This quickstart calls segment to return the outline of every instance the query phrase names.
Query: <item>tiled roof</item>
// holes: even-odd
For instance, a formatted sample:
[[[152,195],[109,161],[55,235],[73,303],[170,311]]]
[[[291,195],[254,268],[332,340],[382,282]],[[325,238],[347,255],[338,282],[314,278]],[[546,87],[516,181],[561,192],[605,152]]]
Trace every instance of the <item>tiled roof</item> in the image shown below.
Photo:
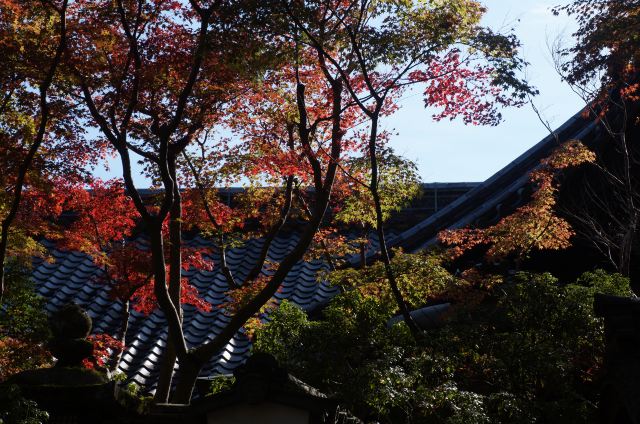
[[[410,314],[412,318],[419,327],[424,330],[438,327],[444,322],[443,318],[450,309],[451,307],[451,303],[447,302],[445,303],[435,304],[411,311]],[[397,315],[388,320],[387,325],[392,326],[402,321],[403,319],[402,315]]]
[[[446,228],[458,228],[470,225],[480,226],[492,224],[525,201],[530,190],[529,173],[561,142],[571,139],[579,139],[588,143],[597,133],[597,125],[576,114],[556,131],[557,139],[551,134],[483,183],[436,183],[424,185],[425,196],[393,219],[391,225],[396,231],[390,231],[388,239],[389,245],[402,247],[407,251],[417,251],[435,243],[437,233]],[[54,261],[35,263],[33,278],[39,293],[47,299],[47,311],[52,312],[72,300],[86,309],[93,318],[95,333],[119,334],[123,304],[111,300],[103,285],[89,283],[100,271],[86,255],[75,252],[62,252],[49,245]],[[166,342],[166,325],[161,313],[156,311],[147,317],[132,311],[129,323],[128,337],[120,368],[132,380],[152,391],[157,381],[160,358]],[[215,337],[228,319],[215,306],[224,302],[227,286],[224,276],[217,269],[210,271],[191,270],[184,273],[198,290],[203,298],[214,306],[209,313],[199,311],[189,305],[184,305],[184,332],[189,346],[198,345]],[[327,265],[319,260],[308,262],[300,261],[290,272],[276,298],[290,300],[308,311],[328,301],[338,291],[322,281],[317,281],[318,271],[327,269]],[[246,359],[250,349],[250,341],[240,332],[202,369],[201,376],[229,373]],[[262,241],[254,238],[242,246],[228,250],[228,265],[239,280],[247,274],[258,257]],[[280,261],[299,237],[294,232],[277,236],[268,255],[271,261]],[[430,320],[441,311],[437,308],[431,308],[423,314],[425,319]],[[189,242],[197,245],[209,245],[207,241],[197,237]],[[370,248],[371,256],[376,252],[375,239]],[[229,199],[234,194],[233,189],[228,193]]]
[[[430,216],[398,235],[393,242],[388,243],[392,247],[401,247],[406,251],[413,252],[422,250],[436,243],[438,232],[444,229],[455,229],[469,226],[481,228],[495,223],[502,217],[510,213],[526,201],[531,191],[531,187],[529,175],[559,144],[572,139],[577,139],[589,145],[598,139],[599,127],[592,119],[585,119],[580,111],[557,129],[553,135],[549,135],[484,182],[476,186]]]
[[[53,244],[45,242],[54,261],[35,261],[32,276],[37,290],[47,301],[46,307],[49,313],[72,301],[86,309],[93,319],[93,332],[119,335],[122,321],[123,305],[110,299],[106,286],[95,281],[101,272],[86,254],[57,250]],[[125,350],[119,370],[147,390],[152,391],[157,381],[161,356],[165,346],[167,333],[165,321],[160,311],[155,311],[148,316],[132,311],[130,316]],[[189,305],[184,305],[184,333],[189,346],[199,345],[214,338],[221,330],[228,319],[216,306],[226,301],[227,282],[221,272],[216,268],[212,271],[190,270],[183,273],[197,289],[201,296],[214,306],[210,312],[200,311]],[[337,293],[337,289],[331,287],[324,281],[317,282],[318,272],[328,268],[327,264],[320,260],[298,262],[285,279],[280,291],[274,296],[279,300],[288,299],[308,311],[324,304]],[[408,208],[391,219],[388,241],[397,244],[396,235],[417,221],[437,212],[479,183],[431,183],[423,185],[424,195]],[[201,377],[208,377],[218,374],[228,374],[245,360],[250,351],[250,340],[240,331],[202,370]],[[263,240],[254,238],[242,246],[227,250],[227,264],[240,281],[246,276],[258,257]],[[270,261],[279,262],[296,243],[298,235],[294,232],[279,235],[271,246],[268,257]],[[211,246],[207,240],[197,237],[186,242],[196,246]],[[375,235],[368,250],[372,253],[378,249]],[[232,196],[238,189],[231,189],[227,195]],[[212,261],[218,263],[215,253]]]
[[[118,335],[121,327],[123,307],[122,303],[111,300],[105,286],[93,280],[101,272],[87,255],[76,252],[66,252],[58,250],[47,242],[53,261],[36,261],[32,275],[38,293],[47,299],[46,310],[51,313],[71,301],[86,309],[93,319],[93,332]],[[165,346],[167,333],[164,319],[161,312],[157,310],[148,316],[132,311],[130,319],[126,347],[119,369],[140,385],[152,391],[157,381],[161,354]],[[216,306],[224,302],[228,286],[222,273],[217,268],[212,271],[192,269],[183,273],[197,289],[203,299],[215,306],[208,312],[203,312],[190,305],[183,305],[184,315],[184,334],[189,346],[195,346],[212,339],[219,333],[228,319]],[[329,267],[320,260],[298,262],[287,276],[280,290],[275,296],[278,300],[288,299],[306,310],[312,310],[316,305],[324,303],[337,293],[337,289],[323,281],[317,282],[318,272]],[[246,359],[250,348],[250,343],[247,337],[240,332],[202,369],[201,376],[229,373]],[[258,258],[262,243],[262,239],[252,239],[242,246],[227,251],[227,264],[240,281],[249,271]],[[267,256],[270,261],[280,261],[296,243],[298,234],[290,233],[276,237]],[[209,242],[199,237],[188,241],[193,246],[210,246]],[[371,244],[371,249],[377,249],[375,238]],[[216,264],[217,260],[215,253],[212,259]]]

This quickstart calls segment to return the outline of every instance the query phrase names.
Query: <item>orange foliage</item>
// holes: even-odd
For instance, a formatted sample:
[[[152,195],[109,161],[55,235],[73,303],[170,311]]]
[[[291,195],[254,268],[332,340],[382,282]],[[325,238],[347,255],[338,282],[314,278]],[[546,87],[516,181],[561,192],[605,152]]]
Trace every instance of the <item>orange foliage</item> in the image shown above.
[[[530,174],[530,178],[535,187],[531,202],[519,208],[512,214],[502,219],[495,225],[482,229],[468,228],[442,231],[438,236],[440,241],[451,248],[450,253],[454,259],[476,246],[489,245],[486,255],[488,261],[499,261],[512,254],[523,256],[533,249],[543,250],[548,249],[556,250],[570,247],[570,239],[574,233],[568,222],[555,214],[556,194],[559,188],[557,177],[564,169],[586,163],[595,161],[595,155],[577,140],[571,140],[558,148]]]
[[[85,368],[92,369],[96,367],[104,367],[112,356],[120,352],[124,349],[124,344],[120,341],[107,334],[100,334],[90,335],[87,339],[92,342],[94,346],[93,355],[83,361],[83,365]]]
[[[41,366],[50,362],[51,356],[45,347],[41,344],[10,337],[2,337],[0,340],[0,382],[5,380],[10,376],[19,372]]]
[[[264,274],[260,274],[255,280],[248,282],[237,288],[226,293],[228,297],[228,301],[220,305],[219,308],[226,310],[230,315],[241,309],[249,302],[261,292],[269,281],[269,277]],[[272,306],[273,299],[262,308],[262,311]]]

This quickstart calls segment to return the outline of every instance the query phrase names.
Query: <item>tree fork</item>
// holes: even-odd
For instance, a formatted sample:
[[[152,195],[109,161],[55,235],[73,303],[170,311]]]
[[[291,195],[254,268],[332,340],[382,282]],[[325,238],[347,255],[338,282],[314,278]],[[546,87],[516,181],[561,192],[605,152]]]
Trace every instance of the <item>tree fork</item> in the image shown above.
[[[189,351],[185,356],[185,361],[180,357],[180,377],[177,384],[172,401],[178,403],[189,403],[197,376],[201,368],[215,353],[219,352],[246,322],[260,310],[275,294],[287,275],[297,262],[302,259],[315,234],[320,226],[328,207],[335,178],[342,146],[341,145],[343,133],[341,126],[341,97],[343,86],[341,79],[328,78],[332,88],[332,121],[331,159],[327,168],[323,184],[317,194],[318,198],[314,206],[313,216],[292,252],[283,260],[270,280],[262,290],[231,318],[229,322],[217,336],[210,342]],[[321,175],[314,175],[315,180],[322,179]],[[301,90],[297,90],[300,101]],[[299,128],[300,132],[304,133],[304,128]],[[309,162],[313,162],[312,158],[308,158]],[[314,173],[323,171],[319,170]]]

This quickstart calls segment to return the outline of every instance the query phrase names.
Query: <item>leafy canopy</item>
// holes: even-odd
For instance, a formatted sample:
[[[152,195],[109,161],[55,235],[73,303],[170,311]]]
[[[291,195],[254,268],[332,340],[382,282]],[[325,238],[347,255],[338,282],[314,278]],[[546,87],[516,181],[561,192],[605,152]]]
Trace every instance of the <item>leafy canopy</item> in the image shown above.
[[[415,343],[403,322],[390,327],[386,324],[395,311],[388,300],[355,288],[334,298],[319,321],[310,321],[304,312],[290,303],[283,301],[270,323],[257,331],[254,349],[273,353],[293,374],[326,393],[335,396],[360,418],[385,422],[449,423],[514,423],[527,422],[576,423],[593,422],[600,388],[604,344],[603,321],[595,316],[592,308],[594,292],[626,296],[630,293],[628,280],[618,275],[598,271],[584,274],[576,283],[562,285],[552,275],[520,273],[511,280],[493,284],[482,302],[457,304],[441,318],[443,326],[431,329],[423,340]],[[403,261],[422,263],[423,257],[408,255]],[[376,283],[362,273],[359,286]],[[428,284],[421,274],[413,288]]]

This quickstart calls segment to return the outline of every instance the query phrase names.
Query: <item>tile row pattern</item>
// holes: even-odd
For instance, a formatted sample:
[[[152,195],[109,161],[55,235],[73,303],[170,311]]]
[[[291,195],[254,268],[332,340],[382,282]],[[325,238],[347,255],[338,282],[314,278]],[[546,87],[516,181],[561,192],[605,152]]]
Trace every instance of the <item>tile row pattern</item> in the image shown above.
[[[401,247],[408,251],[421,250],[435,243],[437,233],[444,228],[458,228],[470,225],[482,226],[492,224],[527,200],[530,191],[528,174],[558,145],[554,136],[548,136],[482,184],[468,183],[453,187],[424,187],[433,191],[434,213],[399,234],[390,234],[388,240],[391,246]],[[117,334],[121,324],[122,304],[111,300],[105,287],[91,282],[100,271],[87,256],[77,252],[62,252],[48,244],[51,254],[55,260],[51,262],[40,261],[35,263],[33,277],[38,292],[47,299],[47,311],[53,312],[71,300],[86,309],[93,318],[95,333]],[[164,318],[159,310],[148,316],[133,312],[130,319],[126,348],[119,368],[132,380],[152,392],[158,377],[159,362],[166,343],[166,327]],[[185,274],[204,299],[213,305],[211,312],[205,313],[187,304],[184,308],[184,333],[190,347],[215,338],[228,319],[216,306],[224,302],[227,285],[222,273],[215,269],[211,271],[189,270]],[[277,300],[288,299],[308,311],[327,302],[338,291],[317,278],[318,272],[328,268],[321,260],[307,262],[303,261],[296,264],[275,296]],[[240,331],[201,371],[203,377],[229,373],[246,359],[250,350],[250,340]],[[228,265],[240,280],[248,273],[258,257],[262,240],[254,239],[242,246],[228,251]],[[578,112],[555,132],[561,141],[577,138],[588,143],[598,138],[596,124],[585,120]],[[269,260],[279,262],[296,242],[298,236],[294,233],[278,236],[270,248]],[[436,202],[437,189],[446,189],[457,194],[439,208]],[[369,257],[374,257],[378,245],[373,237]],[[189,243],[207,245],[207,241],[197,237]],[[432,319],[433,308],[421,314],[428,320]],[[350,261],[355,265],[358,259],[355,255]]]
[[[37,292],[47,300],[46,308],[50,314],[71,301],[86,309],[93,319],[93,333],[119,334],[122,322],[123,304],[110,298],[107,287],[94,281],[101,272],[87,255],[78,252],[57,250],[53,244],[45,241],[53,260],[49,261],[36,260],[32,274]],[[149,392],[153,391],[158,378],[160,359],[166,344],[167,334],[165,320],[161,311],[157,310],[147,316],[131,311],[125,349],[119,369],[135,382]],[[212,305],[211,312],[203,312],[190,305],[184,305],[184,334],[189,347],[199,345],[214,338],[221,330],[229,318],[217,307],[225,301],[228,288],[225,278],[218,268],[211,271],[191,269],[183,273],[197,289],[201,297]],[[298,262],[287,276],[280,290],[275,296],[276,300],[288,299],[307,311],[325,303],[338,292],[325,281],[318,281],[318,272],[328,268],[327,264],[319,260]],[[250,340],[240,331],[202,370],[200,377],[209,377],[220,374],[229,374],[246,359],[250,350]],[[257,260],[263,239],[252,239],[242,246],[227,251],[227,264],[240,281],[244,278]],[[298,234],[290,233],[276,237],[269,250],[268,259],[275,262],[281,261],[298,240]],[[194,246],[210,246],[209,241],[197,237],[186,242]],[[378,245],[373,237],[369,249],[376,250]],[[214,264],[218,262],[215,253],[213,257]]]
[[[401,247],[406,251],[413,252],[425,249],[437,243],[437,234],[444,229],[456,229],[470,226],[480,228],[494,224],[530,199],[531,189],[530,173],[540,166],[540,161],[550,155],[560,142],[576,139],[581,141],[589,147],[594,147],[600,140],[601,129],[596,122],[583,116],[581,110],[557,129],[554,134],[546,137],[521,155],[484,182],[475,186],[443,207],[408,229],[398,234],[394,241],[388,244],[392,247]]]

